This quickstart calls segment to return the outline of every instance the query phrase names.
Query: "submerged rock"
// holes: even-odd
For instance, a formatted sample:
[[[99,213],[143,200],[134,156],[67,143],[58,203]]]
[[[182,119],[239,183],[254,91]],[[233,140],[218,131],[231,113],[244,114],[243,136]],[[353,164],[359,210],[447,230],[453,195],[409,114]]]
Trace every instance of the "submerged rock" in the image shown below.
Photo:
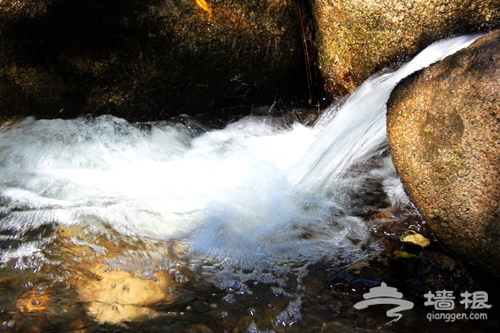
[[[107,270],[106,265],[96,265],[89,270],[86,274],[82,274],[74,284],[76,290],[81,300],[87,304],[87,312],[98,321],[115,324],[119,324],[123,322],[151,319],[158,317],[172,315],[167,313],[163,313],[150,308],[154,306],[169,304],[179,296],[174,292],[175,281],[172,276],[164,272],[157,272],[155,275],[156,280],[141,279],[128,272]]]
[[[203,113],[215,109],[250,107],[255,103],[272,103],[280,87],[289,86],[292,79],[303,62],[296,6],[293,0],[279,1],[215,0],[206,2],[189,0],[169,1],[150,0],[146,1],[51,0],[21,1],[5,0],[0,7],[0,115],[31,115],[48,118],[109,113],[132,120],[145,120],[160,119],[183,113]]]
[[[445,0],[433,1],[404,1],[400,0],[382,1],[317,0],[311,1],[317,36],[315,42],[318,52],[318,61],[324,80],[325,89],[333,96],[340,96],[350,93],[374,72],[385,67],[394,61],[416,53],[434,41],[457,33],[487,29],[498,26],[500,15],[500,1],[484,1],[480,2],[468,0],[454,1]]]
[[[403,80],[394,90],[388,103],[388,133],[394,164],[408,192],[429,226],[442,244],[466,260],[477,264],[495,274],[500,275],[500,168],[500,88],[498,84],[500,77],[500,31],[494,31],[463,50]]]

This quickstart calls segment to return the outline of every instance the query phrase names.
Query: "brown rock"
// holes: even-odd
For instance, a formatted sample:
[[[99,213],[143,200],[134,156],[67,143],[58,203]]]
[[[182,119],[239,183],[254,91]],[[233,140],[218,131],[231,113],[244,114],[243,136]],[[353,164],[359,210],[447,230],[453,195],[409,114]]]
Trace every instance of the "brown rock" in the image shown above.
[[[494,31],[463,50],[403,80],[394,90],[388,103],[388,133],[394,164],[410,195],[431,229],[442,243],[464,259],[473,262],[500,276],[500,107],[500,31]]]
[[[126,271],[122,269],[114,269],[104,262],[118,257],[124,260],[131,251],[143,250],[154,246],[156,255],[162,258],[177,257],[182,253],[179,245],[162,242],[162,244],[152,244],[146,239],[140,242],[121,244],[109,240],[105,237],[100,237],[92,240],[86,232],[86,223],[69,227],[59,227],[58,232],[58,239],[51,253],[61,262],[61,267],[66,273],[65,282],[78,294],[78,301],[84,303],[86,312],[98,322],[121,325],[125,322],[137,322],[162,317],[178,315],[173,312],[158,311],[157,308],[168,306],[185,294],[174,276],[162,270],[156,269],[152,275],[146,277],[139,271],[135,272],[133,265],[127,265],[132,271]],[[25,311],[34,311],[49,302],[41,298],[36,299],[38,307],[27,307],[27,300],[35,299],[28,293],[17,302],[16,306]]]
[[[405,56],[415,54],[434,41],[453,34],[480,29],[490,29],[499,25],[500,13],[500,1],[477,1],[469,0],[451,1],[447,0],[427,1],[411,1],[397,0],[385,1],[315,0],[312,9],[316,24],[317,36],[315,43],[318,49],[319,66],[325,81],[325,89],[334,96],[341,96],[351,92],[374,72]]]
[[[175,291],[175,284],[174,277],[164,272],[158,272],[155,276],[156,280],[148,280],[139,278],[134,276],[129,272],[117,271],[108,271],[105,265],[97,265],[75,282],[74,286],[80,298],[86,305],[88,313],[98,321],[115,324],[129,321],[138,321],[172,315],[151,309],[151,306],[165,305],[173,302],[178,295]]]
[[[0,116],[31,115],[48,118],[61,117],[69,118],[83,114],[96,114],[110,113],[133,120],[163,119],[181,113],[204,113],[211,110],[227,108],[251,107],[252,103],[270,103],[275,99],[276,89],[289,85],[300,65],[302,52],[296,7],[294,0],[276,1],[219,0],[207,1],[181,0],[177,1],[139,0],[112,1],[51,0],[19,1],[4,0],[0,7]]]

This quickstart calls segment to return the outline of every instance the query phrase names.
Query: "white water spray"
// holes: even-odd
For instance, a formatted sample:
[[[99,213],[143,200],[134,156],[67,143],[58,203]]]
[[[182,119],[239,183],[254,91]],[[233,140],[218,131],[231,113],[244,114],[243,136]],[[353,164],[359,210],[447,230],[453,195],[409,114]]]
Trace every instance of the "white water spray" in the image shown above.
[[[334,194],[335,188],[334,184],[340,180],[351,167],[365,163],[388,147],[386,132],[386,104],[392,90],[401,79],[446,57],[469,45],[483,34],[473,34],[464,36],[452,38],[434,43],[417,55],[414,59],[395,71],[384,70],[372,76],[357,89],[335,114],[332,120],[325,126],[321,130],[312,146],[296,165],[290,176],[291,182],[308,191],[325,195],[329,192]]]
[[[85,223],[109,226],[119,233],[163,240],[174,240],[186,245],[191,258],[213,259],[224,263],[226,269],[236,266],[257,269],[278,269],[288,262],[313,262],[323,258],[352,260],[365,253],[358,244],[366,244],[368,232],[360,217],[350,216],[339,197],[356,193],[367,174],[376,175],[381,182],[398,184],[392,165],[388,159],[377,161],[377,170],[363,169],[353,175],[346,172],[379,156],[387,146],[385,131],[385,104],[393,87],[405,76],[470,44],[478,35],[459,37],[434,44],[396,72],[381,72],[369,79],[352,95],[327,124],[309,128],[296,123],[290,128],[280,126],[270,118],[248,117],[221,130],[215,130],[196,137],[183,125],[156,124],[144,127],[133,125],[115,117],[103,116],[96,119],[54,120],[25,119],[0,135],[0,231],[22,241],[25,233],[47,224],[70,226]],[[2,251],[2,258],[14,258],[36,253],[36,248],[26,255],[26,246]],[[35,243],[45,247],[48,241]]]

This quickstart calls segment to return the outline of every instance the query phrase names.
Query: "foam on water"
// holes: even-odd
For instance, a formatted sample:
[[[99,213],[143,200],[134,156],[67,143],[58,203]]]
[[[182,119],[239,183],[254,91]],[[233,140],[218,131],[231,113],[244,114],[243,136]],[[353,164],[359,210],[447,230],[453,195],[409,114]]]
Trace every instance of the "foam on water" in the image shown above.
[[[332,216],[339,213],[335,205],[326,198],[314,194],[297,192],[286,178],[286,172],[309,147],[314,138],[312,130],[298,124],[286,129],[276,125],[268,118],[249,117],[222,130],[214,131],[195,137],[182,125],[158,124],[145,130],[109,115],[95,119],[57,120],[53,121],[26,119],[0,135],[1,149],[0,156],[2,171],[0,177],[2,202],[1,229],[19,232],[52,223],[68,226],[85,222],[108,225],[120,233],[169,240],[173,239],[187,244],[191,252],[203,257],[213,258],[246,266],[261,265],[264,259],[289,260],[295,257],[317,255],[320,247],[338,243],[359,220],[347,216],[341,221],[332,221]],[[344,223],[347,227],[332,227]]]
[[[298,124],[286,127],[267,117],[248,117],[221,130],[214,130],[195,136],[187,126],[162,123],[134,125],[116,117],[104,116],[95,119],[53,120],[25,119],[0,135],[0,230],[5,234],[21,235],[40,226],[52,224],[69,226],[85,222],[97,226],[108,226],[121,234],[176,241],[185,245],[192,260],[213,260],[224,263],[225,268],[283,269],[282,262],[313,262],[325,257],[352,260],[365,254],[360,244],[367,244],[368,232],[360,217],[350,215],[343,198],[357,192],[369,175],[384,184],[393,204],[406,199],[389,158],[380,154],[387,146],[385,131],[385,104],[393,87],[401,78],[470,44],[477,36],[465,36],[434,44],[396,72],[383,71],[371,78],[356,91],[339,110],[332,109],[324,115],[333,119],[319,121],[316,127],[308,128]],[[2,251],[2,259],[38,253],[31,245]],[[369,162],[372,166],[353,171],[353,167]]]

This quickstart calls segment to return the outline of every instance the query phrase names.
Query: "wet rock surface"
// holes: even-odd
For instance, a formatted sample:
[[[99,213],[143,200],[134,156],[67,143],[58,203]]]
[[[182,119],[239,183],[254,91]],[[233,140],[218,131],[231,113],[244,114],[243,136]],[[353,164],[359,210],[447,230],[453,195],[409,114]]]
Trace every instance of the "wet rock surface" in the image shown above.
[[[385,67],[394,61],[403,60],[437,40],[455,34],[492,28],[498,26],[500,15],[500,3],[496,1],[486,1],[480,2],[468,0],[460,1],[441,0],[437,1],[348,1],[318,0],[312,2],[312,11],[316,29],[315,45],[318,50],[318,63],[324,79],[325,89],[333,96],[340,96],[350,93],[375,71]]]
[[[476,264],[496,274],[500,275],[500,248],[498,244],[500,237],[500,185],[499,181],[500,163],[500,115],[498,107],[500,99],[499,80],[499,63],[500,31],[494,31],[463,50],[428,68],[421,71],[402,81],[393,92],[388,103],[388,133],[394,164],[410,195],[431,229],[442,244],[465,260]]]
[[[46,118],[69,118],[84,114],[101,114],[110,113],[131,120],[148,120],[163,119],[182,113],[204,113],[223,110],[242,113],[251,111],[252,107],[294,98],[286,95],[299,80],[291,80],[301,76],[302,51],[295,1],[230,1],[216,0],[207,2],[186,0],[172,1],[78,1],[55,0],[17,1],[5,0],[0,7],[0,113],[5,116],[22,116],[31,115]]]

